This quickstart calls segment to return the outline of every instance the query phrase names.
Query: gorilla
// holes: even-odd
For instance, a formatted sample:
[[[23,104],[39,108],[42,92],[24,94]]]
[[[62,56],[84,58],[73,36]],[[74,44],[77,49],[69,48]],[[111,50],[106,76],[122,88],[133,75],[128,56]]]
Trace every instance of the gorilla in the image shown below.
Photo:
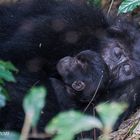
[[[95,49],[99,47],[100,43],[101,35],[109,25],[108,21],[106,19],[101,10],[92,6],[88,5],[84,3],[71,2],[68,0],[63,1],[47,0],[42,1],[36,0],[29,0],[28,2],[20,1],[13,5],[0,8],[1,13],[0,18],[0,30],[1,32],[0,37],[2,41],[0,41],[1,50],[0,53],[0,58],[11,61],[15,64],[30,65],[34,60],[38,62],[40,68],[44,69],[48,75],[53,75],[56,71],[55,67],[59,59],[67,55],[72,55],[77,53],[83,50],[93,48]]]
[[[61,105],[61,109],[64,110],[70,108],[77,108],[83,111],[88,111],[91,115],[91,110],[93,109],[93,105],[95,106],[101,102],[113,102],[111,101],[120,102],[125,102],[129,105],[127,109],[119,118],[114,127],[114,131],[119,127],[120,123],[134,111],[135,111],[136,107],[140,106],[140,72],[140,34],[136,26],[129,22],[121,20],[116,20],[108,29],[108,34],[102,41],[99,51],[87,50],[81,52],[76,55],[71,56],[67,56],[63,58],[58,62],[57,67],[58,72],[61,76],[61,80],[52,79],[53,83],[59,86],[53,88],[57,91],[61,91],[60,93],[56,92],[57,98]],[[83,106],[80,105],[83,104]]]
[[[85,3],[70,2],[69,0],[62,1],[48,0],[41,1],[37,0],[22,1],[22,0],[10,5],[0,5],[0,59],[10,61],[19,69],[19,73],[15,75],[16,77],[17,83],[6,83],[5,87],[9,92],[11,99],[4,108],[0,108],[0,129],[5,130],[10,130],[21,131],[24,119],[24,113],[22,107],[22,102],[27,90],[33,86],[40,85],[44,85],[48,91],[48,95],[46,101],[47,103],[45,107],[42,112],[40,122],[39,120],[38,130],[43,131],[44,127],[49,120],[61,110],[61,105],[58,101],[56,97],[56,92],[55,88],[59,87],[59,83],[58,85],[53,82],[53,78],[50,82],[49,78],[53,76],[54,77],[60,79],[61,77],[56,70],[56,65],[59,60],[63,57],[69,55],[74,55],[81,51],[87,49],[91,49],[98,50],[100,47],[101,39],[109,25],[108,21],[100,9],[96,8],[95,6],[91,6]],[[69,100],[68,98],[66,99],[63,98],[64,101]],[[60,95],[60,99],[64,96]],[[60,93],[60,91],[56,91]]]

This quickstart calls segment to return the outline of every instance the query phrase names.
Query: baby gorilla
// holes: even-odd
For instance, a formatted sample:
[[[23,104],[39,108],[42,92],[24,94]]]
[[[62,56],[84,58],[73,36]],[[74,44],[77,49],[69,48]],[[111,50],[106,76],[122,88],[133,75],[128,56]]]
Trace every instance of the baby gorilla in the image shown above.
[[[96,105],[101,102],[110,102],[114,101],[119,102],[127,102],[129,106],[127,110],[122,114],[113,129],[117,129],[121,122],[132,113],[138,105],[140,105],[139,101],[140,99],[140,81],[139,77],[135,75],[134,67],[130,67],[128,59],[131,59],[125,56],[123,51],[121,54],[121,48],[115,47],[109,48],[106,52],[104,47],[102,55],[92,51],[88,50],[81,52],[74,57],[70,57],[68,56],[61,59],[57,65],[57,69],[62,78],[62,82],[52,79],[53,82],[58,85],[55,89],[60,93],[56,92],[58,100],[62,107],[60,108],[64,109],[74,108],[87,111],[91,114],[93,108],[92,104]],[[119,58],[119,61],[113,60]],[[119,53],[122,56],[118,57]],[[116,66],[115,62],[118,62]],[[87,109],[88,106],[88,111]]]
[[[74,57],[72,57],[68,56],[63,58],[58,62],[57,67],[58,72],[62,78],[60,81],[55,79],[52,79],[53,87],[54,87],[58,102],[59,102],[61,110],[66,110],[71,109],[71,108],[80,110],[85,112],[89,114],[93,114],[93,106],[98,105],[96,104],[100,102],[105,100],[104,99],[107,94],[106,92],[109,79],[109,75],[107,67],[101,56],[96,52],[95,52],[89,50],[81,52]]]
[[[68,56],[61,59],[57,65],[57,69],[63,80],[65,84],[66,90],[71,97],[81,102],[89,102],[91,99],[93,95],[93,93],[95,93],[100,83],[100,87],[98,90],[99,93],[103,93],[105,88],[108,81],[108,73],[106,70],[106,66],[102,58],[95,52],[91,51],[87,50],[89,51],[84,51],[80,53],[74,57],[70,57]],[[97,96],[95,96],[94,100],[96,100],[96,99],[99,94],[97,92]]]

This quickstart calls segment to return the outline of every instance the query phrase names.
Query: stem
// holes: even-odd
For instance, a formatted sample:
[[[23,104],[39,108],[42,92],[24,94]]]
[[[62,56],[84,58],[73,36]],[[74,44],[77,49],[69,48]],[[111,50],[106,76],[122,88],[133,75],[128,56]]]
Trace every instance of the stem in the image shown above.
[[[104,128],[102,138],[101,140],[110,140],[110,139],[109,135],[112,130],[111,128]]]
[[[108,10],[107,15],[108,17],[109,15],[109,14],[113,5],[114,1],[115,0],[111,0],[111,3]]]
[[[31,120],[32,122],[31,118],[32,118],[30,115],[26,114],[25,117],[24,125],[23,126],[21,134],[20,140],[27,140],[29,132],[30,132],[31,124]]]

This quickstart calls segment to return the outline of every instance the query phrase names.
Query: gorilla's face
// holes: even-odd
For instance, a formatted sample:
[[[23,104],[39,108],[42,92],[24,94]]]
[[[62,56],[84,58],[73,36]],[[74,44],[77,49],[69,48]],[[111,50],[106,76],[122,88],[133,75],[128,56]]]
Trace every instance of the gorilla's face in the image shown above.
[[[77,99],[82,102],[88,102],[95,96],[95,99],[98,95],[99,92],[105,88],[106,81],[107,83],[108,81],[108,71],[104,62],[99,54],[95,52],[88,50],[81,52],[74,57],[72,57],[68,56],[63,58],[58,62],[57,67],[58,72],[62,78],[63,82],[68,93],[69,94]],[[96,94],[97,94],[96,97],[95,94]],[[98,94],[97,92],[98,90]]]

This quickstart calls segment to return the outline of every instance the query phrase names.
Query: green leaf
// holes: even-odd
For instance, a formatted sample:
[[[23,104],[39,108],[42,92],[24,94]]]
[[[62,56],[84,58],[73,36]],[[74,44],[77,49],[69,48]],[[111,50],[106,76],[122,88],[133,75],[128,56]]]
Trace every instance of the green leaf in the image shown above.
[[[99,105],[98,105],[96,109],[104,125],[104,126],[107,130],[111,130],[113,126],[117,120],[118,118],[124,111],[127,107],[128,106],[124,103],[117,103],[113,102],[111,103],[103,103]]]
[[[5,106],[6,102],[6,97],[4,95],[0,94],[0,108]]]
[[[118,12],[121,13],[125,13],[133,11],[135,8],[138,8],[136,7],[140,5],[140,0],[124,0],[119,7],[119,8]]]
[[[5,62],[1,60],[0,61],[0,67],[2,67],[7,70],[14,71],[18,72],[16,71],[18,71],[14,65],[10,62]]]
[[[42,87],[37,87],[35,88],[36,87],[32,88],[26,96],[23,103],[23,107],[26,115],[32,120],[31,124],[34,128],[35,127],[40,116],[40,113],[45,104],[46,90]]]
[[[100,6],[101,4],[101,0],[88,0],[87,2],[91,5],[96,5]]]
[[[6,97],[6,100],[10,100],[10,98],[9,94],[8,94],[6,89],[4,87],[0,86],[0,94]]]
[[[101,4],[101,0],[94,0],[94,1],[94,4],[100,6]],[[93,0],[90,0],[92,1],[93,1]]]
[[[4,80],[0,79],[0,85],[4,85]]]
[[[1,65],[0,67],[0,78],[5,80],[9,82],[15,82],[15,79],[12,73],[9,71],[1,68]]]
[[[80,133],[80,132],[89,130],[93,128],[102,128],[102,125],[100,121],[94,117],[92,116],[85,115],[79,112],[73,111],[67,111],[69,112],[64,112],[59,114],[54,118],[53,119],[45,129],[46,132],[48,133],[55,134],[57,131],[57,135],[56,135],[53,140],[64,140],[62,139],[68,140],[72,140],[76,134]]]
[[[9,95],[5,89],[5,87],[4,89],[1,85],[0,87],[0,108],[5,106],[6,102],[6,100],[10,100],[10,99]]]
[[[17,133],[7,131],[3,131],[3,133],[1,130],[0,135],[0,140],[19,140],[20,135]]]
[[[17,71],[17,70],[12,63],[8,62],[5,62],[0,60],[0,79],[3,79],[0,81],[0,83],[4,83],[3,82],[2,80],[5,80],[9,82],[15,82],[15,79],[12,73],[12,71]]]

